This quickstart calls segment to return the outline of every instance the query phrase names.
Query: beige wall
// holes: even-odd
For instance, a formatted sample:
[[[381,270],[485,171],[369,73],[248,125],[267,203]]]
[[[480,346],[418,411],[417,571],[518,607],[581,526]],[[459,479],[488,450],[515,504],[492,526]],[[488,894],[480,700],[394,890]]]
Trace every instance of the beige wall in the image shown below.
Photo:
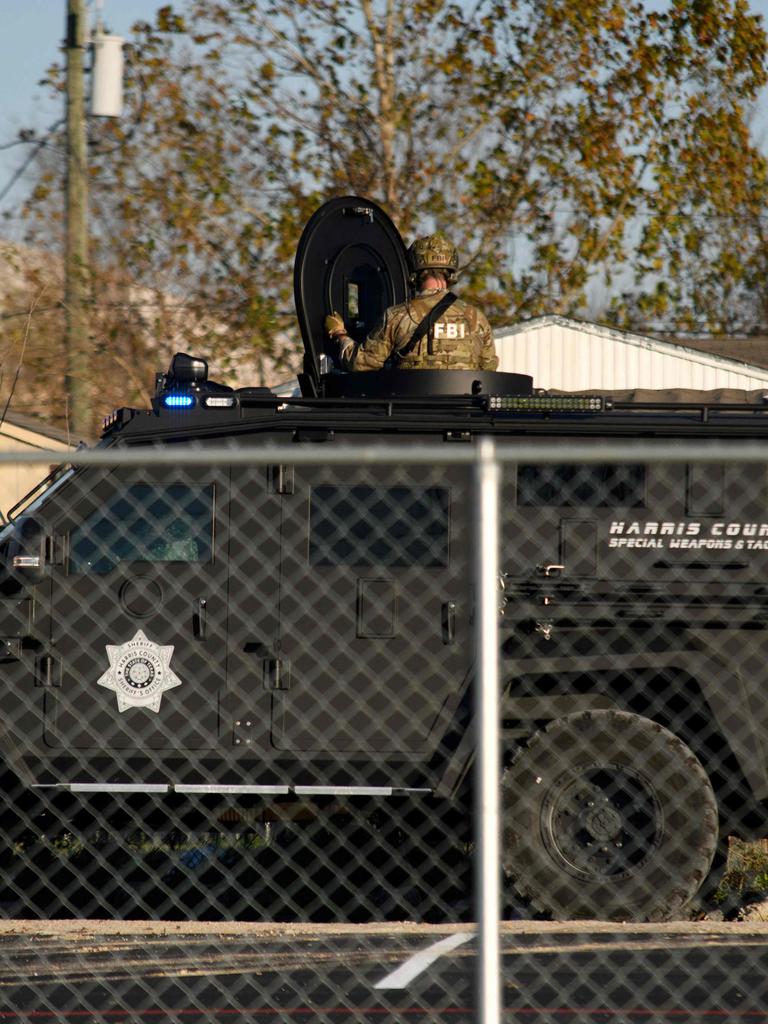
[[[26,494],[43,478],[47,475],[51,467],[45,464],[35,463],[31,464],[21,461],[11,463],[0,463],[0,510],[4,514],[21,498]],[[0,425],[0,452],[18,452],[22,461],[24,452],[44,450],[55,451],[65,451],[76,446],[71,446],[30,429],[6,422]]]

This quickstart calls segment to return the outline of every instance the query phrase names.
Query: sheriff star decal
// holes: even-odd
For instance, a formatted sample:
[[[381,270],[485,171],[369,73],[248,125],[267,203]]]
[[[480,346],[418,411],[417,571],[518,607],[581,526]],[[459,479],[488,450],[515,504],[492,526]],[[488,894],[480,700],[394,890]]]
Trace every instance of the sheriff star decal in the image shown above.
[[[106,645],[106,650],[109,661],[109,669],[98,679],[98,684],[115,692],[119,712],[134,707],[146,708],[155,712],[159,711],[163,692],[181,685],[182,681],[170,668],[170,662],[175,646],[162,646],[150,641],[140,629],[131,640],[118,646]]]

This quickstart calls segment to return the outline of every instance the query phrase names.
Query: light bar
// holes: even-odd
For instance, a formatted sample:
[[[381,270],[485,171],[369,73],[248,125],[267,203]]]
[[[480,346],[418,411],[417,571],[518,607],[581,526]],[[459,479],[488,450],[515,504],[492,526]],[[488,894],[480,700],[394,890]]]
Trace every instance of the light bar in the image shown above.
[[[195,404],[195,399],[193,395],[188,393],[170,393],[163,396],[162,403],[166,408],[189,408]]]
[[[219,396],[209,395],[202,398],[203,405],[209,408],[230,408],[235,406],[235,399],[234,395],[227,395]]]
[[[600,411],[603,407],[603,399],[599,396],[587,396],[567,395],[561,396],[534,395],[530,396],[489,396],[489,410],[494,411]]]

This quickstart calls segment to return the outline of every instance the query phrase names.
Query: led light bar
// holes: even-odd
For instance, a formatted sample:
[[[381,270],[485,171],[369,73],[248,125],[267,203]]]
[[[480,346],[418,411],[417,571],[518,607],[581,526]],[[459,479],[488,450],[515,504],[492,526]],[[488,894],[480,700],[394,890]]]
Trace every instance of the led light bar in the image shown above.
[[[586,396],[568,395],[560,396],[538,395],[529,396],[489,396],[489,410],[494,411],[600,411],[603,407],[603,400],[601,396]]]
[[[221,396],[209,395],[202,398],[203,405],[209,408],[230,408],[235,406],[235,399],[234,395],[225,395]]]
[[[195,403],[195,399],[193,395],[188,393],[168,393],[162,397],[162,404],[167,408],[187,408],[192,407]]]

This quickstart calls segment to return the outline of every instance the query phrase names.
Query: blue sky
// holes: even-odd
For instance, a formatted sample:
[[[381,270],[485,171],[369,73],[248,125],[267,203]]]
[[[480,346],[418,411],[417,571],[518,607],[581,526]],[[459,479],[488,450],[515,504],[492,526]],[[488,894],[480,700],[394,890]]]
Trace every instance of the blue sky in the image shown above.
[[[63,39],[67,0],[0,0],[0,146],[12,142],[21,128],[34,128],[41,133],[63,114],[63,103],[51,99],[37,83],[53,62],[64,60],[59,50]],[[138,20],[151,20],[155,11],[163,4],[162,0],[103,0],[100,6],[103,20],[107,29],[118,35],[128,36],[131,25]],[[0,192],[4,189],[16,169],[24,159],[28,147],[19,145],[9,149],[0,149]],[[6,198],[2,206],[7,209],[17,203],[23,190],[17,186]],[[91,20],[95,22],[96,0],[90,0],[87,5]]]

